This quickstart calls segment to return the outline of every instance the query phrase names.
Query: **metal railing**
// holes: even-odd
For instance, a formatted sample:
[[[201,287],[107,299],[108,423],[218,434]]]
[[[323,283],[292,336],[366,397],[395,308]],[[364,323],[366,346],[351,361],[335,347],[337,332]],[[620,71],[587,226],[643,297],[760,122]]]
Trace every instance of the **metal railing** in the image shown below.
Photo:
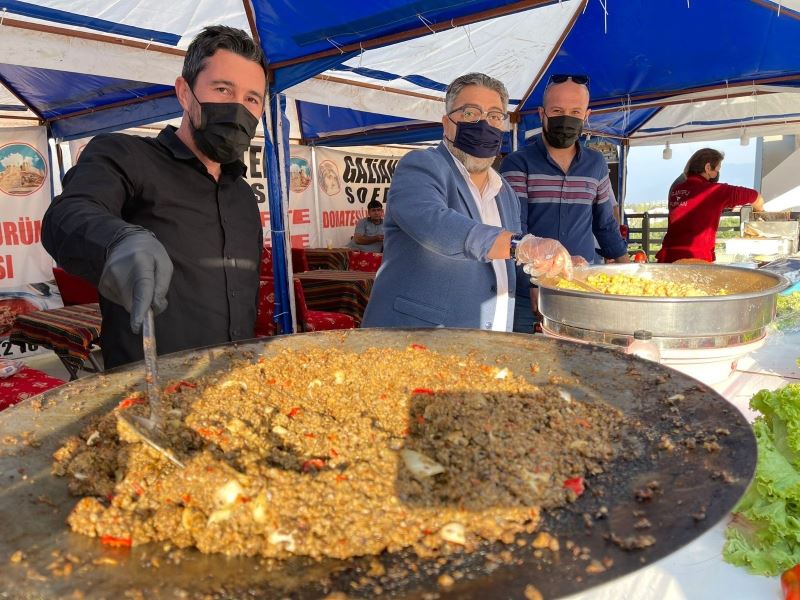
[[[629,230],[629,249],[634,250],[639,248],[643,249],[651,260],[661,247],[662,240],[667,230],[668,216],[665,212],[652,214],[647,211],[643,213],[630,213],[626,214]],[[727,217],[735,217],[737,220],[736,224],[721,225],[718,229],[718,235],[728,232],[739,232],[741,219],[739,211],[725,211],[722,215],[723,220]],[[636,228],[632,225],[641,219],[641,226]]]

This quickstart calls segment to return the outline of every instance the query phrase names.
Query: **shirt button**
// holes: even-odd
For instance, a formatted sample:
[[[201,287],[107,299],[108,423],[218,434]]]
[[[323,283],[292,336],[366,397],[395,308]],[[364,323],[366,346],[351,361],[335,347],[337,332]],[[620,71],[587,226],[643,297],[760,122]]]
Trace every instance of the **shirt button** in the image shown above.
[[[230,292],[232,297],[236,297],[237,296],[237,292],[238,291],[234,290]]]
[[[238,336],[239,334],[239,329],[233,329],[231,332],[232,336]]]
[[[485,328],[487,329],[491,329],[492,325],[492,322],[486,322],[485,324]]]
[[[497,291],[497,287],[494,285],[493,284],[490,288],[490,291],[494,293],[498,292]]]

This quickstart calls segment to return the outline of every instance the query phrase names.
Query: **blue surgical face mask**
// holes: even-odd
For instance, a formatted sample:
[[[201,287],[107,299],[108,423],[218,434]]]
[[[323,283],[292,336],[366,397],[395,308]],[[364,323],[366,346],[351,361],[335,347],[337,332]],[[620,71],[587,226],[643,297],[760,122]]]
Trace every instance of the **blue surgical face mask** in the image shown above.
[[[480,158],[486,158],[495,157],[498,153],[502,144],[503,132],[492,126],[484,119],[474,123],[464,122],[456,122],[450,119],[456,126],[456,133],[453,140],[449,140],[455,147],[469,155]]]

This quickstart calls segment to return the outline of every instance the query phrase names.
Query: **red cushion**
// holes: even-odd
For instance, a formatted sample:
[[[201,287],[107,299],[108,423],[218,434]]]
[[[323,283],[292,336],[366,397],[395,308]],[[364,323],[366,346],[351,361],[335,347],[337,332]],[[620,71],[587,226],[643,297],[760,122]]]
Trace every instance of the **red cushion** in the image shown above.
[[[304,327],[306,331],[317,331],[355,328],[356,324],[354,318],[350,315],[336,312],[318,311],[309,310],[306,314],[306,319],[304,323]]]
[[[52,388],[62,385],[65,381],[48,375],[41,371],[24,366],[21,370],[6,379],[0,379],[0,411]]]
[[[97,291],[91,283],[80,277],[71,274],[59,267],[54,267],[53,272],[56,283],[65,306],[96,303],[99,302]]]
[[[261,261],[260,266],[260,277],[273,277],[273,267],[272,250],[270,246],[265,245],[262,249]]]
[[[309,265],[305,251],[303,248],[291,248],[292,269],[294,273],[299,273],[309,271]]]
[[[294,279],[295,301],[297,309],[297,321],[300,327],[304,331],[319,331],[326,330],[356,328],[356,323],[353,317],[344,313],[328,311],[316,311],[307,309],[303,288],[299,279]]]
[[[382,262],[382,253],[372,252],[366,252],[358,250],[351,250],[349,253],[349,270],[368,272],[377,272]]]
[[[256,336],[271,336],[276,335],[277,331],[276,325],[274,321],[275,303],[274,278],[270,277],[260,277],[259,287],[256,323],[254,332]]]

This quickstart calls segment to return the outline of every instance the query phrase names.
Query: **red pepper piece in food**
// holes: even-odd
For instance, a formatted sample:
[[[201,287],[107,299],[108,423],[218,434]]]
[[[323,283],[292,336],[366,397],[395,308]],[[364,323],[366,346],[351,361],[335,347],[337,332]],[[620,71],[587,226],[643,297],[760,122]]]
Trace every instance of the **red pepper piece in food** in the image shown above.
[[[412,394],[415,395],[435,395],[435,392],[433,390],[426,388],[416,388],[412,390]]]
[[[185,380],[181,380],[181,381],[170,384],[164,388],[164,393],[169,394],[177,392],[185,388],[196,388],[198,385]]]
[[[122,410],[127,409],[134,405],[139,404],[145,404],[147,400],[143,397],[138,395],[132,395],[125,398],[118,404],[117,409]]]
[[[325,463],[322,459],[318,458],[313,458],[304,462],[301,467],[302,472],[306,473],[312,471],[320,471],[325,467]]]
[[[132,547],[132,539],[129,537],[118,537],[107,535],[101,537],[101,543],[104,545],[114,547]]]
[[[287,414],[288,418],[293,418],[298,415],[301,411],[302,410],[298,407],[292,407],[288,413]]]
[[[417,350],[426,350],[428,349],[427,346],[420,344],[412,343],[410,346],[410,348]]]
[[[796,565],[781,575],[781,584],[784,600],[800,600],[800,565]]]
[[[585,489],[584,484],[584,479],[581,477],[576,477],[565,480],[563,484],[564,487],[573,491],[579,496],[583,493]]]

